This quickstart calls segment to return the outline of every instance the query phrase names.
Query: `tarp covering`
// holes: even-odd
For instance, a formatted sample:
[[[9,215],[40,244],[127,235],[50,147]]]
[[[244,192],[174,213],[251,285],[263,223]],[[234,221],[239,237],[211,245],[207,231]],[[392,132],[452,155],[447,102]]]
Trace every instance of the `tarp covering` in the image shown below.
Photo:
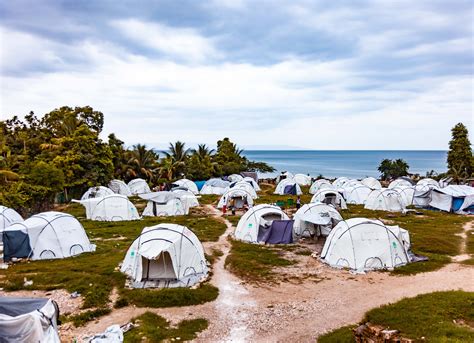
[[[293,243],[293,220],[273,220],[267,229],[265,228],[261,230],[262,233],[259,238],[259,242],[264,242],[270,244],[288,244]]]
[[[56,303],[52,300],[39,298],[24,298],[0,297],[0,342],[30,343],[30,342],[53,343],[59,343],[60,341],[57,329],[57,320],[59,315],[59,311]]]
[[[320,235],[327,236],[333,227],[343,219],[336,209],[333,206],[321,203],[311,203],[303,205],[295,214],[293,218],[294,218],[293,230],[296,237]]]
[[[449,212],[452,211],[456,211],[460,212],[463,210],[462,207],[466,208],[470,206],[469,203],[469,198],[474,195],[474,187],[463,185],[450,185],[443,188],[437,189],[433,189],[431,195],[431,200],[429,204],[431,206],[438,209]],[[461,204],[458,208],[454,208],[454,204],[456,198],[462,199]],[[468,196],[468,199],[465,206],[463,203]]]

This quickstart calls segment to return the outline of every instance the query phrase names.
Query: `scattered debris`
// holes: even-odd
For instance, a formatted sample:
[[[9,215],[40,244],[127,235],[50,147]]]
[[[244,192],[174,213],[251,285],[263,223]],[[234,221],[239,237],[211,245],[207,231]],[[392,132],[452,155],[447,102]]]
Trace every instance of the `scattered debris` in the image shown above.
[[[122,330],[120,326],[116,324],[108,327],[103,333],[97,334],[91,337],[86,337],[82,340],[85,342],[92,343],[116,343],[123,342],[124,339]]]
[[[25,278],[24,276],[24,282],[23,286],[26,287],[33,285],[33,281],[31,280],[27,280],[26,276]]]
[[[81,294],[76,291],[74,291],[74,292],[70,294],[71,298],[76,298],[80,296]]]
[[[414,341],[411,339],[401,337],[398,330],[389,329],[378,325],[374,325],[370,323],[366,323],[361,325],[354,330],[355,342],[360,343],[366,342],[381,343],[395,342],[402,343],[410,343]]]

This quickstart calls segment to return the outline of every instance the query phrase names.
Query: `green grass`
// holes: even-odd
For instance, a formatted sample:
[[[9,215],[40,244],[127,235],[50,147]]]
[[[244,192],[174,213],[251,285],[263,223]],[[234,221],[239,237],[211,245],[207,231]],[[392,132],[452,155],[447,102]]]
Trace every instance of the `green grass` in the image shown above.
[[[426,342],[474,342],[474,292],[449,291],[447,292],[438,292],[421,295],[413,298],[405,298],[398,302],[374,309],[368,312],[362,322],[369,322],[373,324],[400,331],[401,336],[419,341],[424,337]],[[343,327],[319,338],[317,342],[350,342],[349,337],[354,337],[349,334],[349,327]]]
[[[84,325],[89,321],[93,320],[104,315],[110,314],[111,310],[110,308],[99,308],[94,310],[89,310],[76,315],[69,315],[61,317],[61,321],[66,322],[71,322],[77,327],[83,326]]]
[[[204,330],[208,327],[208,320],[200,318],[191,320],[183,320],[175,327],[171,327],[168,321],[162,317],[150,312],[147,312],[142,315],[132,320],[131,322],[140,325],[124,334],[124,341],[129,342],[138,342],[143,343],[148,342],[152,343],[165,341],[176,340],[179,336],[179,341],[187,341],[195,339],[198,333]]]
[[[235,227],[236,227],[241,217],[242,216],[236,215],[228,215],[224,217],[226,218],[224,219],[226,219]]]
[[[317,342],[320,343],[352,343],[355,341],[353,331],[352,331],[355,327],[355,325],[348,325],[350,326],[345,326],[318,337]]]
[[[201,205],[209,205],[209,204],[213,205],[217,205],[219,200],[221,196],[220,195],[212,194],[206,194],[204,195],[200,195],[199,199],[198,200]]]
[[[462,238],[456,235],[462,231],[463,225],[471,218],[464,216],[442,212],[423,210],[417,210],[424,215],[394,213],[381,211],[375,211],[364,209],[362,205],[350,205],[348,210],[345,210],[341,213],[344,219],[359,217],[378,219],[391,221],[387,225],[397,225],[409,231],[413,252],[419,254],[427,256],[430,260],[426,262],[418,262],[401,267],[394,270],[393,274],[405,275],[436,270],[451,262],[450,256],[459,255]]]
[[[249,282],[271,282],[276,281],[277,274],[273,271],[273,267],[280,267],[292,265],[295,261],[283,258],[284,252],[278,248],[255,244],[251,244],[235,240],[231,240],[232,245],[230,253],[226,258],[225,265],[230,271]]]
[[[290,199],[292,199],[294,204],[296,203],[297,195],[278,195],[272,193],[275,191],[276,185],[262,184],[261,187],[261,192],[258,192],[259,198],[255,200],[255,204],[268,204],[275,203],[278,201],[282,201],[286,202]],[[309,193],[309,187],[301,187],[303,194],[301,197],[301,204],[310,203],[311,199],[313,195]],[[295,205],[292,206],[295,207]]]

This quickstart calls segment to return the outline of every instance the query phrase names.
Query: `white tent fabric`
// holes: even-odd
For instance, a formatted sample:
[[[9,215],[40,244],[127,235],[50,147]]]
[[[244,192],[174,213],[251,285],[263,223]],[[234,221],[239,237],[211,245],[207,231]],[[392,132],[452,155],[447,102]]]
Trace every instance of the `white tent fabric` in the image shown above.
[[[433,189],[431,193],[431,200],[429,205],[433,207],[447,212],[456,211],[462,213],[464,209],[468,207],[469,200],[474,194],[474,188],[466,185],[449,185],[445,187],[438,189]],[[456,198],[464,199],[462,204],[459,209],[453,207],[453,200]],[[463,203],[466,202],[466,204]]]
[[[284,179],[292,179],[294,178],[294,174],[290,172],[286,171],[285,172],[281,172],[277,177],[276,182],[278,183]]]
[[[243,176],[242,176],[238,174],[232,174],[227,177],[227,178],[229,182],[238,182],[243,180]]]
[[[295,181],[301,186],[307,186],[311,185],[311,178],[309,175],[301,174],[295,174],[294,177]]]
[[[150,193],[151,191],[149,186],[145,180],[140,178],[138,178],[131,180],[128,184],[128,186],[132,195],[144,194],[145,193]]]
[[[352,187],[345,188],[344,191],[344,195],[346,202],[346,203],[353,204],[365,204],[369,195],[372,191],[372,189],[364,185],[360,184]]]
[[[403,201],[404,207],[414,204],[415,188],[414,186],[398,186],[392,189],[393,190],[397,191],[400,195]]]
[[[59,310],[57,305],[53,300],[42,298],[26,298],[0,297],[0,342],[10,342],[27,343],[31,342],[50,343],[60,343],[58,331],[57,322],[59,315]]]
[[[126,196],[117,194],[109,195],[102,198],[96,198],[78,201],[73,199],[73,202],[77,202],[84,206],[86,210],[86,218],[91,220],[102,221],[115,221],[136,220],[140,218],[137,209]]]
[[[321,254],[322,261],[333,267],[342,268],[348,268],[361,272],[377,269],[392,269],[409,263],[408,250],[410,246],[409,235],[407,231],[396,226],[387,226],[377,220],[372,220],[364,218],[353,218],[346,221],[342,221],[333,228],[326,241]]]
[[[288,216],[284,213],[280,207],[266,204],[259,204],[249,209],[240,219],[237,225],[234,235],[236,239],[256,243],[258,239],[259,228],[267,223],[270,223],[274,220],[289,220]]]
[[[382,188],[381,184],[378,180],[373,177],[367,177],[361,181],[364,185],[374,190],[375,189],[380,189]]]
[[[95,251],[95,245],[91,244],[83,227],[79,221],[73,216],[62,212],[49,211],[35,215],[22,222],[14,224],[4,230],[9,232],[18,231],[27,234],[31,250],[29,258],[35,260],[65,258],[77,255],[86,252]]]
[[[115,194],[112,190],[106,187],[102,186],[99,186],[95,187],[91,187],[82,195],[81,200],[84,200],[94,198],[100,198],[109,195]]]
[[[223,208],[224,205],[228,207],[233,204],[234,208],[241,209],[246,205],[249,207],[253,207],[253,200],[256,193],[251,186],[253,193],[249,192],[246,188],[240,188],[234,187],[227,190],[222,196],[218,203],[217,208]]]
[[[226,193],[228,190],[235,189],[242,189],[246,191],[251,195],[253,199],[257,199],[258,197],[257,193],[253,186],[248,182],[244,181],[239,181],[241,182],[231,183],[229,186],[226,190]]]
[[[23,222],[23,219],[20,214],[19,214],[13,209],[3,206],[0,205],[0,233],[7,227],[15,223],[18,223]]]
[[[417,185],[423,186],[424,185],[429,185],[433,187],[431,188],[438,188],[440,187],[439,182],[431,178],[423,178],[417,182]]]
[[[354,179],[349,179],[342,185],[341,189],[348,188],[352,188],[358,186],[363,186],[363,184],[360,180]]]
[[[334,181],[332,184],[336,189],[342,188],[347,181],[348,183],[349,179],[346,177],[340,177],[335,180]]]
[[[179,187],[188,189],[190,191],[194,194],[196,195],[200,193],[199,192],[197,185],[192,181],[187,179],[179,179],[181,180],[177,180],[172,184]]]
[[[285,195],[285,188],[288,186],[295,186],[297,195],[301,195],[302,193],[301,189],[297,182],[292,178],[288,178],[280,181],[276,187],[274,194]]]
[[[190,208],[199,206],[199,202],[197,197],[190,191],[179,188],[176,188],[171,191],[181,200],[181,201],[183,205],[185,213],[189,213]]]
[[[255,190],[257,192],[261,190],[257,182],[251,177],[247,176],[248,177],[244,177],[242,181],[244,181],[252,185],[252,186]]]
[[[131,192],[130,189],[127,184],[123,181],[121,180],[115,179],[110,181],[108,186],[114,193],[123,195],[127,196],[131,196]]]
[[[222,195],[230,184],[230,182],[215,178],[206,181],[201,190],[200,194],[206,195],[204,194],[211,194]]]
[[[405,204],[402,198],[399,193],[395,190],[391,189],[382,189],[380,190],[373,190],[369,195],[365,204],[364,208],[372,210],[377,210],[395,212],[405,212]]]
[[[407,180],[402,178],[399,178],[393,181],[389,184],[388,189],[392,189],[393,188],[402,186],[407,187],[411,187],[412,185],[412,183],[411,182]]]
[[[163,223],[150,227],[145,227],[140,235],[132,244],[128,250],[121,266],[121,271],[127,275],[131,280],[131,286],[135,288],[164,287],[189,287],[197,283],[208,275],[208,270],[202,245],[196,235],[186,227],[180,225]]]
[[[337,207],[343,209],[347,209],[347,205],[344,199],[340,193],[335,190],[327,189],[321,189],[313,195],[312,200],[311,198],[311,203],[323,203]]]
[[[332,228],[343,219],[337,210],[333,206],[321,203],[310,203],[302,206],[295,214],[293,218],[294,219],[293,230],[295,238],[296,237],[320,235],[327,236]]]
[[[185,208],[176,193],[168,191],[163,191],[159,192],[156,192],[141,194],[138,196],[143,199],[148,201],[146,206],[141,216],[172,216],[185,215],[189,213],[185,209]]]
[[[310,194],[314,194],[318,192],[319,190],[324,189],[336,189],[328,180],[324,179],[321,179],[314,181],[309,190],[309,191]]]

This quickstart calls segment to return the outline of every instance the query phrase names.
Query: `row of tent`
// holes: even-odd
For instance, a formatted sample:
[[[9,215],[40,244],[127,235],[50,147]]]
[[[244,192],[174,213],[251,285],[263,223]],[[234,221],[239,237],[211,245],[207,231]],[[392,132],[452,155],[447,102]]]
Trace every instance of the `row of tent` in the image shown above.
[[[321,260],[333,267],[340,268],[348,268],[360,272],[377,269],[392,269],[406,264],[411,261],[410,240],[408,231],[396,226],[389,226],[380,221],[363,218],[355,218],[344,220],[333,206],[321,203],[311,203],[303,206],[296,212],[292,220],[277,206],[262,204],[254,207],[244,214],[240,219],[234,234],[236,239],[254,243],[287,244],[302,237],[327,236],[321,255]]]

